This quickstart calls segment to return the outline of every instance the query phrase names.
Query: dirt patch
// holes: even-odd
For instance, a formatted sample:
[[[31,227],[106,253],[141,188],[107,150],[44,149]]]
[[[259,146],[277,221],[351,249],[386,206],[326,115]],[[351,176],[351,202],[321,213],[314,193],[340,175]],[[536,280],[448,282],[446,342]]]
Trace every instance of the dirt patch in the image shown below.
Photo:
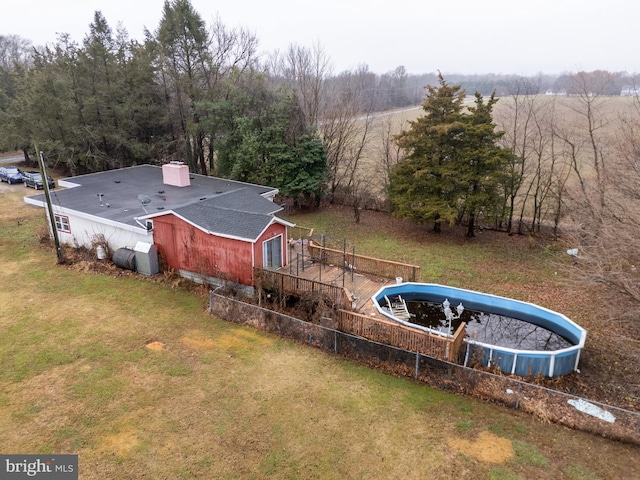
[[[452,437],[447,439],[447,443],[450,448],[459,453],[473,458],[483,462],[495,464],[504,464],[515,456],[512,441],[498,436],[490,432],[482,431],[475,440],[464,439],[457,437]]]
[[[157,341],[152,341],[146,344],[146,348],[147,348],[154,351],[160,351],[164,349],[165,345],[164,343]]]
[[[240,330],[234,331],[233,335],[223,334],[215,339],[200,337],[197,332],[193,332],[188,336],[181,337],[181,343],[193,350],[211,350],[215,348],[222,348],[226,350],[247,348],[254,344],[258,344],[263,345],[272,343],[272,340],[264,337],[256,332]]]
[[[140,440],[134,430],[126,430],[110,436],[106,436],[103,441],[100,450],[103,452],[111,453],[121,457],[127,457],[140,444]]]

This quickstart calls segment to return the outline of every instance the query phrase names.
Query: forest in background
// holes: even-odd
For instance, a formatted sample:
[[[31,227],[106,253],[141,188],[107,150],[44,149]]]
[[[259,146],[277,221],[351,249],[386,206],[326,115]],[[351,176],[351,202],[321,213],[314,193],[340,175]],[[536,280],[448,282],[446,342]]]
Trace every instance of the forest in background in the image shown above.
[[[46,154],[48,165],[73,175],[145,163],[161,164],[172,160],[185,161],[193,172],[276,186],[293,207],[318,205],[321,200],[353,206],[355,222],[363,208],[390,209],[386,196],[389,173],[407,154],[396,142],[396,136],[407,127],[405,114],[381,115],[385,111],[416,106],[424,100],[425,87],[438,85],[438,73],[411,75],[401,66],[385,74],[372,73],[366,65],[335,74],[330,59],[319,44],[307,47],[292,44],[284,51],[260,54],[256,36],[243,29],[230,29],[219,20],[207,25],[187,0],[165,2],[161,24],[142,41],[132,40],[122,28],[114,31],[100,12],[96,12],[83,42],[77,45],[64,35],[45,47],[35,47],[22,37],[0,37],[0,150],[21,150],[31,162],[35,145]],[[544,229],[580,252],[574,269],[581,279],[613,286],[620,295],[632,299],[632,314],[616,320],[624,325],[635,323],[633,312],[640,312],[639,239],[640,212],[637,189],[640,179],[640,106],[635,77],[624,72],[594,71],[530,77],[491,75],[447,75],[445,80],[467,92],[501,97],[494,110],[494,123],[502,133],[501,146],[512,151],[497,207],[477,211],[475,222],[513,234],[537,235]],[[469,220],[462,213],[454,221],[462,223]]]
[[[160,24],[141,41],[131,39],[123,28],[114,29],[98,10],[83,41],[79,45],[63,34],[46,46],[33,46],[28,39],[15,36],[0,36],[0,149],[31,151],[36,142],[54,164],[75,174],[142,163],[176,160],[188,162],[191,170],[281,186],[282,178],[301,167],[316,172],[311,178],[299,179],[291,194],[325,194],[327,189],[309,186],[314,183],[328,183],[330,195],[340,188],[351,188],[352,178],[336,178],[340,163],[353,163],[359,148],[356,141],[350,141],[354,120],[381,112],[422,104],[427,87],[437,85],[439,72],[414,74],[400,66],[387,73],[373,73],[365,63],[351,70],[334,73],[330,59],[319,44],[308,47],[291,44],[285,51],[259,52],[259,38],[245,29],[228,27],[218,18],[208,25],[187,0],[176,0],[165,3]],[[446,78],[451,85],[458,85],[469,94],[509,96],[523,76],[494,74],[458,75],[449,73]],[[635,92],[636,77],[625,72],[580,72],[598,87],[599,96]],[[551,75],[541,74],[527,78],[531,94],[570,94],[575,74]],[[307,161],[281,173],[271,158],[294,163],[299,156]],[[321,172],[325,153],[329,172]]]

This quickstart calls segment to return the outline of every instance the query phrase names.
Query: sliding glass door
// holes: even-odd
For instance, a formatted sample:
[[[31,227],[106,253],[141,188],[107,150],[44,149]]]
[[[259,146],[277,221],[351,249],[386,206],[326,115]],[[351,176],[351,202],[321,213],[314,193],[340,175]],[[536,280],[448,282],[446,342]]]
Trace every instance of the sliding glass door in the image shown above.
[[[263,243],[263,265],[265,269],[275,270],[282,267],[282,235],[279,235],[268,240]]]

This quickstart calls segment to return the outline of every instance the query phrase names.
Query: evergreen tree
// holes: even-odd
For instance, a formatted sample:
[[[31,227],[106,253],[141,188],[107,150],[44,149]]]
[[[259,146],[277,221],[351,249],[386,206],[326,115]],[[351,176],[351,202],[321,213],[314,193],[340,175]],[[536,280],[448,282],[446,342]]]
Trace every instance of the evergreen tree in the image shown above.
[[[101,12],[96,12],[88,34],[80,47],[63,34],[55,44],[35,52],[33,64],[25,73],[15,98],[7,111],[8,123],[15,132],[15,143],[25,144],[28,150],[36,142],[54,165],[65,168],[74,175],[156,161],[165,150],[168,127],[167,116],[163,112],[159,86],[153,64],[153,52],[149,41],[143,45],[129,40],[125,30],[120,30],[115,37]]]
[[[396,215],[421,221],[434,221],[434,231],[439,231],[442,221],[453,222],[457,216],[457,201],[460,189],[457,160],[457,151],[460,145],[465,127],[463,112],[465,93],[460,90],[460,86],[449,86],[440,74],[440,87],[428,86],[428,93],[422,106],[425,114],[414,121],[410,122],[410,129],[403,132],[396,137],[397,144],[408,152],[406,157],[393,168],[390,174],[389,197]]]
[[[211,68],[210,39],[204,21],[188,0],[174,0],[164,2],[163,15],[156,36],[162,71],[162,76],[168,108],[175,125],[176,136],[180,138],[184,147],[177,150],[180,156],[187,159],[190,170],[194,172],[207,173],[204,161],[204,134],[196,108],[196,103],[205,97]]]
[[[467,190],[460,191],[459,210],[467,217],[467,236],[473,237],[476,220],[480,214],[489,215],[495,215],[500,209],[502,195],[500,188],[508,174],[506,167],[510,163],[513,155],[511,151],[497,144],[505,133],[497,130],[492,118],[492,110],[497,100],[493,94],[486,103],[480,93],[476,92],[474,106],[468,108],[469,114],[465,116],[465,128],[463,146],[458,153],[460,158],[458,169],[462,188]]]
[[[86,139],[88,134],[82,114],[83,99],[78,72],[78,46],[70,41],[68,35],[61,35],[55,44],[34,53],[34,66],[29,70],[14,109],[16,123],[24,126],[23,132],[30,144],[37,143],[40,147],[56,165],[67,165],[72,173],[76,172],[75,167],[82,161],[78,158],[87,151]]]
[[[129,39],[120,31],[116,40],[117,46],[116,57],[119,68],[119,84],[124,94],[119,105],[120,113],[119,127],[120,149],[116,151],[124,166],[133,164],[154,163],[166,158],[171,136],[171,125],[162,95],[162,90],[158,82],[158,69],[155,63],[155,44],[149,37],[142,43]]]
[[[26,126],[18,114],[22,100],[21,96],[27,77],[30,60],[29,53],[31,45],[29,41],[16,36],[6,36],[0,35],[0,151],[22,150],[25,154],[25,160],[29,161],[28,149],[30,145],[30,140]]]
[[[95,11],[94,20],[89,26],[90,32],[84,39],[83,46],[78,53],[77,73],[80,80],[81,118],[87,129],[86,141],[87,147],[83,162],[90,171],[103,170],[118,165],[123,166],[124,162],[117,162],[118,152],[121,156],[127,142],[120,132],[123,113],[125,91],[122,84],[121,66],[116,61],[116,49],[111,29],[101,12]]]
[[[389,196],[396,214],[402,217],[434,222],[434,230],[439,231],[442,221],[453,223],[466,216],[468,223],[467,236],[473,236],[478,215],[492,208],[499,199],[498,187],[509,152],[495,144],[503,134],[495,131],[495,125],[492,120],[492,108],[496,101],[493,95],[487,103],[477,92],[475,105],[465,112],[464,103],[465,93],[459,85],[450,86],[440,74],[438,87],[428,86],[428,93],[423,104],[424,115],[411,123],[410,128],[396,137],[397,144],[407,151],[407,156],[395,166],[390,175]]]
[[[234,89],[223,102],[218,102],[216,111],[225,127],[218,142],[220,173],[233,179],[277,187],[283,196],[291,198],[298,204],[304,204],[319,199],[326,179],[326,151],[319,137],[308,130],[304,120],[304,115],[295,95],[283,90],[274,90],[258,75],[251,84],[245,84],[251,91]]]

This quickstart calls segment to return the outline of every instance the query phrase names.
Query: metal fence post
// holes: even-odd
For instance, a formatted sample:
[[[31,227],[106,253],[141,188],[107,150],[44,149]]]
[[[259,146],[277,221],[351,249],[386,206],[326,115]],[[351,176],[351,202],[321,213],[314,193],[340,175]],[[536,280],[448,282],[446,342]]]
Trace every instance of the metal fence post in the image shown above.
[[[419,379],[418,378],[419,370],[419,352],[416,352],[416,356],[415,373],[415,380]]]
[[[354,282],[355,261],[355,245],[353,245],[352,248],[351,270],[351,281]]]

